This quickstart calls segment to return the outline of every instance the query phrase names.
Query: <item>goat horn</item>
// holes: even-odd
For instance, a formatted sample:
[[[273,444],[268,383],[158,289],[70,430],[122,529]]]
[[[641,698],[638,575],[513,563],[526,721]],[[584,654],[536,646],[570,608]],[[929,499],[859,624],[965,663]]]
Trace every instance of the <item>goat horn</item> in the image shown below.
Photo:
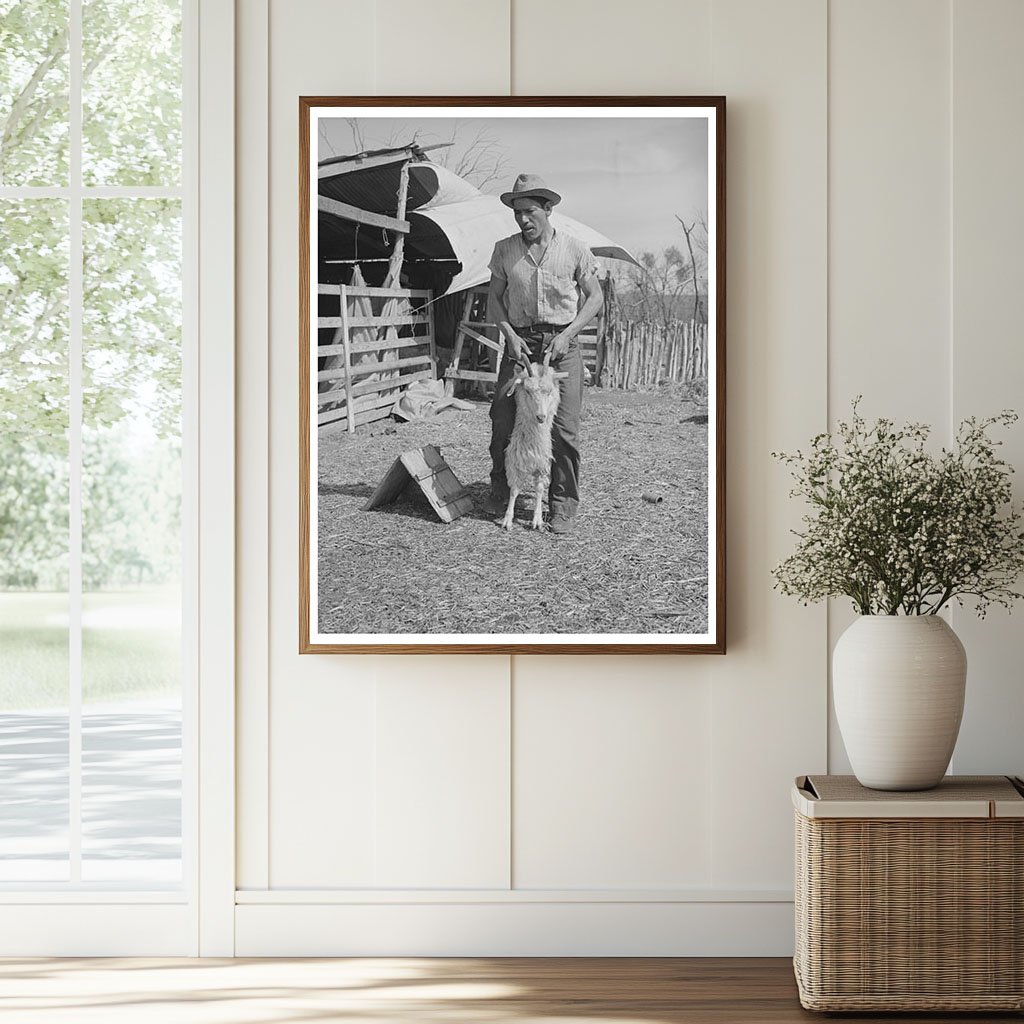
[[[526,371],[529,376],[535,376],[532,363],[525,353],[521,352],[515,361]]]

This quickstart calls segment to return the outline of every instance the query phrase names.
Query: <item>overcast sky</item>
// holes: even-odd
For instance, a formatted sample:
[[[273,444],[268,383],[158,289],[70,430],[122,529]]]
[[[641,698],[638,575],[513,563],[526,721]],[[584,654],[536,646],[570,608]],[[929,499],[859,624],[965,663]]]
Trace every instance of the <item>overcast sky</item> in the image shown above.
[[[644,250],[661,251],[667,246],[685,244],[676,213],[688,223],[707,210],[707,121],[703,118],[580,118],[508,117],[477,119],[431,118],[407,119],[360,116],[359,121],[367,149],[401,145],[415,138],[422,145],[450,139],[457,123],[459,139],[472,139],[482,127],[490,132],[505,159],[507,171],[501,179],[483,188],[493,194],[510,190],[517,173],[539,174],[563,199],[558,211],[582,221],[636,254]],[[319,158],[357,152],[350,127],[343,119],[323,118]],[[510,233],[517,230],[510,214]]]

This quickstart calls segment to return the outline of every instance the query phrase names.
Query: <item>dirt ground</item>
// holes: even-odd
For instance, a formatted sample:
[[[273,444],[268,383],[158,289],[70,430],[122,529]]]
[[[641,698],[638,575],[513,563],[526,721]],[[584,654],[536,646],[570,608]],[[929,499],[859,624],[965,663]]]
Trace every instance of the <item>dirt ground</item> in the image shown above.
[[[581,502],[575,531],[566,538],[529,529],[533,497],[521,497],[514,529],[506,534],[482,508],[489,489],[489,423],[487,402],[479,402],[472,411],[447,413],[428,423],[381,421],[350,437],[343,427],[323,427],[319,439],[319,625],[322,633],[705,633],[707,626],[707,482],[708,428],[706,402],[686,387],[676,386],[641,393],[587,388],[581,427]],[[435,444],[472,497],[476,508],[451,524],[442,523],[413,484],[392,505],[366,513],[360,510],[394,460],[405,450]],[[655,504],[643,499],[645,493],[663,498]]]

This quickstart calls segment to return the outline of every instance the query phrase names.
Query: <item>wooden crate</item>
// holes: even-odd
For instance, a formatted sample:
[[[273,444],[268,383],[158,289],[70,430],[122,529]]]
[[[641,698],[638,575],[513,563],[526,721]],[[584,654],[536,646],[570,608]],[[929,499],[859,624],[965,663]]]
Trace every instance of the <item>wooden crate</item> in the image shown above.
[[[404,452],[390,467],[367,502],[362,507],[364,511],[377,509],[392,503],[413,481],[420,488],[441,520],[448,524],[473,509],[473,502],[466,489],[453,472],[437,448],[431,444]]]

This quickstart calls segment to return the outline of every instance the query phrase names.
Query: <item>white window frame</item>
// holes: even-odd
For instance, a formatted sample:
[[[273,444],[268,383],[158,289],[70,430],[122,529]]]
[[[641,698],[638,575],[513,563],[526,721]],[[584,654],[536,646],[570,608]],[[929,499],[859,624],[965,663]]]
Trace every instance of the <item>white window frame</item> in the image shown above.
[[[71,882],[6,884],[0,887],[0,911],[9,926],[0,930],[0,955],[234,955],[234,88],[234,0],[183,0],[183,157],[180,187],[83,186],[82,177],[81,53],[83,0],[70,0],[69,179],[67,187],[2,187],[0,198],[65,198],[69,209],[70,530],[70,677],[69,712],[71,821],[81,821],[81,677],[82,221],[84,200],[92,198],[172,198],[181,200],[183,216],[183,514],[182,811],[182,887],[142,891],[110,883],[80,882],[80,827],[72,827]]]
[[[201,956],[234,956],[235,912],[235,390],[235,0],[187,0],[198,7],[199,110],[194,120],[198,123],[198,283],[199,519],[199,556],[198,847],[198,951]]]

